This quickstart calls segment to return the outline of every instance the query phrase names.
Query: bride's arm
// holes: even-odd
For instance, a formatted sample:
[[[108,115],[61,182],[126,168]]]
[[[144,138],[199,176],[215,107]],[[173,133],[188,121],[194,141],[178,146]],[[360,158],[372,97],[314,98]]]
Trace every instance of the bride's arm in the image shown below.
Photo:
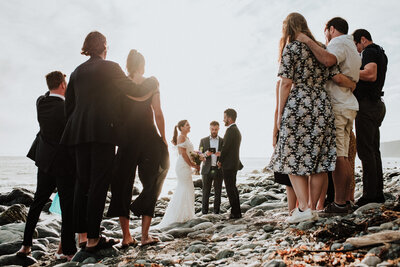
[[[141,102],[145,101],[152,96],[154,92],[150,92],[145,95],[141,97],[134,97],[127,95],[126,96],[131,99],[137,101]]]
[[[161,94],[157,93],[153,96],[152,101],[152,107],[154,111],[155,115],[156,124],[163,141],[168,146],[165,136],[165,123],[162,108],[161,110],[160,95]]]
[[[188,155],[187,156],[186,148],[184,147],[179,146],[179,144],[180,144],[184,143],[186,139],[185,138],[184,136],[179,136],[177,142],[178,142],[177,146],[178,146],[179,154],[181,154],[185,162],[190,166],[194,168],[196,167],[196,163],[195,165],[190,159]]]

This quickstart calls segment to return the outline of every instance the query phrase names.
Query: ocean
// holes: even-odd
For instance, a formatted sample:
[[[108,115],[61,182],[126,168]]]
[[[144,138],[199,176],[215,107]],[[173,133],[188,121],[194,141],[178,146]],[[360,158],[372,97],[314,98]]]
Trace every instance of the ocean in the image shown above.
[[[31,160],[25,157],[12,157],[0,156],[0,193],[10,192],[15,187],[21,187],[35,191],[36,185],[36,176],[37,168]],[[244,167],[238,174],[238,183],[246,183],[246,178],[253,170],[257,170],[261,171],[269,162],[269,158],[255,157],[246,157],[241,159],[243,163]],[[170,169],[164,184],[161,196],[168,195],[168,192],[174,190],[176,183],[176,177],[174,168],[176,159],[172,155],[171,160],[171,169]],[[384,168],[400,168],[400,158],[384,158],[383,161]],[[141,184],[137,178],[134,185],[141,189]],[[360,168],[361,164],[357,158],[356,163],[356,168]],[[199,179],[202,177],[193,175],[193,180]]]

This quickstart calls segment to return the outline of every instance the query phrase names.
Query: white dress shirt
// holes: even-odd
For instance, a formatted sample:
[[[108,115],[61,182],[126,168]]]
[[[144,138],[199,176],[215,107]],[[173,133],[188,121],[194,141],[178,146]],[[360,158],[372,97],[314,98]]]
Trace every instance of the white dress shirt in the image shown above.
[[[210,148],[215,148],[216,153],[217,152],[219,147],[219,137],[213,138],[210,136]],[[217,165],[217,156],[214,154],[212,154],[211,157],[211,166],[213,166],[213,167]]]
[[[50,93],[49,96],[59,97],[60,98],[64,100],[65,102],[65,97],[59,94],[54,93]]]

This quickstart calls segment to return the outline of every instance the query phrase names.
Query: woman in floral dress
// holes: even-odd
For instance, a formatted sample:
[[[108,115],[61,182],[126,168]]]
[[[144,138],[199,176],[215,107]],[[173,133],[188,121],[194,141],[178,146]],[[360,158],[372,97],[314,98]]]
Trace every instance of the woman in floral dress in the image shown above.
[[[280,42],[280,66],[278,75],[281,79],[279,94],[277,124],[278,133],[274,133],[277,139],[269,167],[275,172],[289,174],[290,179],[297,197],[299,204],[287,221],[291,223],[313,219],[314,215],[310,208],[315,209],[316,203],[321,192],[322,185],[327,176],[327,172],[335,170],[336,158],[336,142],[334,118],[329,97],[325,89],[325,83],[336,75],[341,75],[337,66],[328,69],[318,62],[308,47],[304,44],[295,40],[297,34],[301,32],[315,40],[307,25],[305,18],[300,13],[290,13],[283,23],[283,35]]]

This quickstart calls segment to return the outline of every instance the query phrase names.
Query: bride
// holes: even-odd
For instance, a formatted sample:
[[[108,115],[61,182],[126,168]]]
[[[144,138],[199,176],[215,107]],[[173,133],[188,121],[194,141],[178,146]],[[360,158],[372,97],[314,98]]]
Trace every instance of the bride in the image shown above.
[[[194,203],[195,198],[194,191],[194,187],[192,179],[192,167],[198,169],[199,167],[190,160],[190,152],[194,151],[193,146],[187,135],[190,131],[190,126],[188,120],[182,120],[175,126],[172,143],[177,146],[179,155],[176,164],[177,186],[175,191],[169,203],[162,220],[156,227],[157,229],[163,228],[175,222],[185,222],[193,218],[195,214]],[[181,133],[178,138],[178,133],[177,128]]]

